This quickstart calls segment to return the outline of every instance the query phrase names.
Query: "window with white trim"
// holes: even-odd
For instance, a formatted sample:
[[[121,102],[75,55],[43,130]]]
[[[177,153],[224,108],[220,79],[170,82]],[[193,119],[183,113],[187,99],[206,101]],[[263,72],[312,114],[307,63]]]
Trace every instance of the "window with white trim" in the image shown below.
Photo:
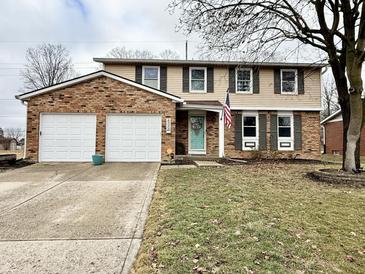
[[[158,89],[160,88],[160,67],[158,66],[143,66],[142,75],[142,82],[143,84],[153,88]]]
[[[258,148],[258,114],[256,113],[243,113],[242,116],[242,142],[243,150],[257,150]]]
[[[297,70],[295,69],[282,69],[281,72],[281,93],[284,94],[293,94],[297,93]]]
[[[293,121],[293,117],[292,113],[283,114],[285,113],[281,114],[278,114],[278,119],[277,123],[278,127],[278,150],[293,150],[294,146],[294,138]]]
[[[237,69],[236,72],[236,93],[251,93],[252,91],[252,69]]]
[[[206,92],[207,84],[207,70],[206,68],[202,68],[190,67],[190,92],[202,92],[202,93]]]

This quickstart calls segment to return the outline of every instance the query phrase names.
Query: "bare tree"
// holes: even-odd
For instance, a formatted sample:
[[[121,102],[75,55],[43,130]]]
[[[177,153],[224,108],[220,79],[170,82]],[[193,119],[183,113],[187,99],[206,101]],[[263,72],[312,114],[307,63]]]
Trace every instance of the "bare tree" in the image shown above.
[[[20,128],[6,128],[5,131],[5,136],[6,138],[15,139],[18,143],[23,137],[24,139],[24,130]]]
[[[180,59],[180,57],[178,53],[177,52],[170,49],[167,49],[160,52],[159,57],[162,59],[166,59],[175,60]]]
[[[204,40],[208,49],[228,50],[237,49],[245,49],[248,54],[259,56],[261,51],[275,51],[283,42],[294,41],[314,47],[323,53],[331,66],[336,85],[344,122],[344,145],[343,170],[357,172],[360,166],[359,149],[360,132],[364,122],[362,94],[363,90],[361,72],[362,66],[365,56],[365,5],[363,0],[313,0],[309,1],[295,0],[172,0],[170,7],[173,12],[177,7],[182,13],[180,20],[181,26],[187,33],[198,32]]]
[[[74,73],[72,62],[68,52],[62,45],[43,44],[33,48],[28,48],[26,52],[26,59],[27,63],[24,70],[21,73],[24,79],[25,88],[29,90],[37,89],[50,86],[68,79],[72,77]]]
[[[112,49],[107,55],[107,56],[116,58],[120,58],[141,59],[179,59],[179,55],[177,52],[170,49],[166,49],[160,52],[159,55],[155,55],[155,54],[148,50],[131,49],[127,49],[124,45],[123,47],[117,47]]]
[[[322,84],[322,102],[323,110],[321,113],[321,118],[324,119],[329,116],[333,113],[340,109],[340,107],[338,103],[338,99],[336,87],[335,83],[333,79],[327,78]]]
[[[150,59],[155,57],[153,53],[151,51],[147,50],[142,50],[134,49],[136,50],[128,49],[124,46],[122,47],[117,47],[112,49],[108,54],[109,57],[120,58],[140,59]]]

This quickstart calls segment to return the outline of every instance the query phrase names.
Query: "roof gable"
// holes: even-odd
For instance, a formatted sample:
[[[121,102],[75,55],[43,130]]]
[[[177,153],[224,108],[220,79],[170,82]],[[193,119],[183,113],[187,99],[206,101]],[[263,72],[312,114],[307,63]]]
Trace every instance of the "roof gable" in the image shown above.
[[[107,77],[120,82],[133,86],[152,93],[168,98],[177,102],[183,102],[184,100],[179,97],[169,93],[156,89],[150,87],[120,76],[103,70],[95,72],[85,75],[53,85],[53,86],[43,88],[25,93],[15,96],[18,99],[24,101],[29,99],[32,97],[57,90],[75,85],[83,82],[103,76]]]

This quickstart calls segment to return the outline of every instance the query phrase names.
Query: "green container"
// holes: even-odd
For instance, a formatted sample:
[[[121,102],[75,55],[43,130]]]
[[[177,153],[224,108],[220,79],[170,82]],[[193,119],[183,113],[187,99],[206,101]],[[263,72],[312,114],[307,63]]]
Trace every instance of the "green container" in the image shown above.
[[[95,154],[96,155],[92,155],[92,161],[94,165],[102,165],[104,163],[104,159],[103,155]]]

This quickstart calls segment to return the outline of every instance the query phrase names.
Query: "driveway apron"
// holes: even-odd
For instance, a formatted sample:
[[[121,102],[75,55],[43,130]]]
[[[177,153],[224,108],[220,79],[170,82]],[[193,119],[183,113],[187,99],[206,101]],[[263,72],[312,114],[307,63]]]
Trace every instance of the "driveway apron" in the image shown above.
[[[102,272],[107,273],[128,273],[140,245],[143,229],[152,195],[159,167],[159,163],[110,163],[99,166],[93,166],[87,163],[59,163],[45,164],[41,163],[18,170],[0,174],[0,252],[2,259],[0,266],[0,273],[14,272],[19,273],[63,273],[67,272],[80,273]]]

